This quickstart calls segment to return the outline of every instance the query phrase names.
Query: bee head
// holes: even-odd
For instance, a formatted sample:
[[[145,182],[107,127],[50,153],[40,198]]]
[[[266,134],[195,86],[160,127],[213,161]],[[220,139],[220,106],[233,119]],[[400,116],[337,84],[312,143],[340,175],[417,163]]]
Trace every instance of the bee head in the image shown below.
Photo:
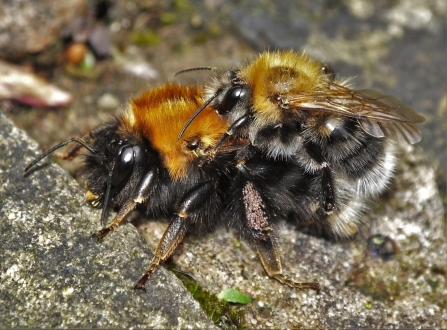
[[[95,207],[102,207],[103,213],[101,220],[102,225],[104,223],[109,205],[113,207],[122,205],[128,195],[132,192],[142,176],[147,159],[146,151],[142,142],[135,139],[134,137],[118,134],[116,125],[109,124],[99,128],[91,133],[91,137],[93,140],[93,150],[85,155],[85,161],[81,173],[86,185],[86,199],[88,203]]]
[[[183,127],[177,139],[180,140],[188,127],[201,112],[210,105],[225,121],[230,124],[249,112],[251,108],[250,104],[251,100],[251,87],[237,77],[238,71],[216,71],[216,77],[211,85],[207,87],[204,94],[206,101],[201,106],[189,119]]]
[[[231,70],[218,72],[217,75],[213,83],[207,88],[207,94],[210,94],[209,98],[210,104],[214,110],[228,122],[232,123],[251,110],[251,103],[252,91],[251,86],[239,78],[239,70]],[[213,91],[212,95],[210,91]]]

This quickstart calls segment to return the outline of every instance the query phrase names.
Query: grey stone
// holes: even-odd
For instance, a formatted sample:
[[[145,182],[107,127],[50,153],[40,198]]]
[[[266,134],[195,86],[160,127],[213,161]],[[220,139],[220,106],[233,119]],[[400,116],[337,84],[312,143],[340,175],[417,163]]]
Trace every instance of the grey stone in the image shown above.
[[[16,61],[20,60],[26,55],[39,52],[50,46],[54,45],[60,38],[63,30],[79,16],[85,11],[87,1],[83,0],[75,0],[59,1],[47,0],[34,2],[30,2],[25,0],[17,0],[15,1],[2,1],[0,12],[0,58],[4,58]]]
[[[128,224],[99,243],[90,235],[99,229],[99,212],[88,207],[83,201],[83,194],[77,183],[62,169],[45,161],[28,175],[23,177],[24,166],[40,152],[37,147],[23,132],[13,126],[5,116],[0,113],[0,248],[1,271],[0,292],[0,328],[22,327],[47,328],[87,327],[116,328],[161,328],[170,327],[193,328],[213,328],[212,324],[179,281],[164,269],[160,269],[147,284],[147,293],[133,290],[133,286],[143,273],[152,255],[134,227]]]

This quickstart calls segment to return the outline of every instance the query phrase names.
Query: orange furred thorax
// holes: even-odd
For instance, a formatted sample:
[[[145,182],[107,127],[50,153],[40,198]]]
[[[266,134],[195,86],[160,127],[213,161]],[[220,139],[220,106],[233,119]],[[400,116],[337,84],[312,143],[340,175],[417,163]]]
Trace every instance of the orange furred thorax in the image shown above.
[[[195,86],[181,86],[173,84],[167,84],[144,93],[139,97],[131,101],[130,106],[122,115],[127,129],[149,140],[154,149],[158,151],[165,166],[174,180],[186,178],[189,167],[195,159],[203,155],[206,150],[215,145],[221,136],[225,133],[228,126],[212,109],[206,107],[188,127],[180,140],[178,140],[178,135],[187,121],[204,102],[202,98],[202,88]],[[200,146],[193,150],[187,147],[192,140]]]

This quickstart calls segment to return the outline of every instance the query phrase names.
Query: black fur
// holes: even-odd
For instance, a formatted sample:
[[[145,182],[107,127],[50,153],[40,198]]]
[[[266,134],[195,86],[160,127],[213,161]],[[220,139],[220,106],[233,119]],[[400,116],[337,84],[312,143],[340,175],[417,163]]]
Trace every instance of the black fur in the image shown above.
[[[259,190],[266,205],[270,220],[273,224],[288,218],[290,214],[295,214],[294,218],[307,222],[312,216],[308,206],[318,200],[319,189],[316,184],[318,174],[308,174],[295,160],[271,160],[258,150],[251,152],[249,158],[243,165],[243,170],[237,168],[236,155],[244,146],[233,150],[229,153],[223,152],[219,153],[210,161],[191,163],[187,180],[173,181],[164,167],[160,156],[152,147],[149,141],[138,141],[134,137],[117,135],[117,125],[107,125],[92,137],[91,146],[97,152],[86,154],[84,165],[81,170],[87,189],[99,196],[100,206],[104,203],[104,194],[111,165],[116,161],[120,147],[138,145],[143,152],[143,156],[134,164],[134,168],[125,185],[113,196],[111,205],[118,209],[124,204],[140,181],[145,173],[155,168],[156,178],[149,197],[139,208],[151,218],[169,217],[176,212],[182,198],[196,187],[206,181],[214,181],[214,190],[208,191],[206,200],[189,209],[196,214],[191,222],[204,229],[211,230],[219,225],[229,226],[241,231],[242,236],[251,236],[250,230],[247,230],[241,195],[242,188],[249,180]]]

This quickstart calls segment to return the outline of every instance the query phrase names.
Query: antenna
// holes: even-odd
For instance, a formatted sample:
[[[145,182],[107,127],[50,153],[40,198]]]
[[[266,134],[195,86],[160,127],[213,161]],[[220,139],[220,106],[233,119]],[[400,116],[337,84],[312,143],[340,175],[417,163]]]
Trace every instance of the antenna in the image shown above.
[[[79,143],[80,144],[92,153],[95,153],[96,151],[88,145],[85,141],[80,138],[76,137],[74,137],[70,139],[60,143],[54,146],[40,155],[32,161],[25,167],[24,171],[25,173],[27,172],[35,165],[41,160],[51,154],[55,151],[61,148],[70,143],[75,142]]]
[[[206,71],[204,70],[210,71],[214,71],[217,69],[213,67],[193,67],[195,68],[190,68],[181,70],[174,73],[174,76],[177,76],[181,74],[193,71]]]
[[[192,122],[208,105],[217,97],[218,93],[217,91],[216,93],[209,98],[191,117],[184,126],[181,131],[177,139],[179,141],[188,127]]]

